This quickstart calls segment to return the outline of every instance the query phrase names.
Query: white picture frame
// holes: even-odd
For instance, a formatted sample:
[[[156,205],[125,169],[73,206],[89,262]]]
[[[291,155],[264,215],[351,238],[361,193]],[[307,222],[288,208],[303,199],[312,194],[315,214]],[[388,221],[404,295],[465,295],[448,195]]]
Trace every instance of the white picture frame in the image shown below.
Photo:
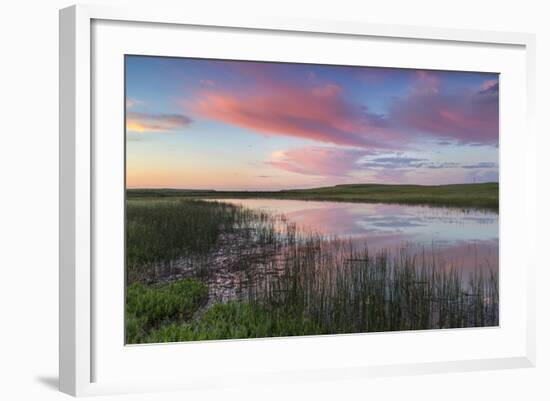
[[[501,160],[506,179],[501,194],[503,203],[501,210],[506,219],[500,230],[512,231],[510,227],[525,229],[519,251],[528,252],[535,230],[535,137],[532,127],[534,104],[534,35],[522,33],[491,32],[406,26],[375,25],[362,22],[300,20],[250,17],[224,18],[193,14],[183,10],[166,10],[153,7],[124,9],[105,6],[79,5],[60,10],[60,331],[60,390],[74,396],[174,389],[206,388],[240,383],[226,371],[208,372],[206,367],[191,369],[185,377],[168,376],[164,379],[109,375],[104,381],[96,363],[97,354],[108,350],[99,339],[97,326],[106,327],[102,315],[94,305],[94,292],[104,279],[93,273],[97,258],[94,240],[98,234],[101,211],[97,209],[97,159],[106,147],[94,139],[94,110],[92,78],[99,68],[94,57],[106,40],[93,40],[94,24],[99,22],[152,24],[165,29],[159,35],[171,34],[167,30],[188,27],[249,32],[348,38],[382,38],[388,41],[410,41],[452,46],[478,48],[485,46],[512,50],[510,56],[518,62],[520,74],[509,71],[522,110],[505,118],[510,125],[522,129],[522,145],[510,136],[505,136]],[[400,362],[382,356],[374,361],[361,361],[361,354],[331,363],[331,358],[323,367],[316,362],[297,364],[296,369],[285,369],[283,361],[275,362],[272,370],[259,366],[245,371],[241,384],[249,380],[284,383],[299,380],[322,380],[345,377],[360,378],[372,376],[527,367],[535,365],[535,335],[534,274],[536,262],[532,256],[524,259],[521,276],[504,282],[516,286],[519,294],[501,303],[503,309],[517,306],[515,318],[497,328],[444,333],[445,341],[474,342],[483,340],[497,345],[488,352],[473,351],[464,358],[445,357],[419,360],[413,355]],[[399,334],[387,333],[373,336],[334,336],[330,339],[314,337],[303,339],[270,339],[222,342],[207,342],[177,349],[193,358],[203,355],[208,359],[218,352],[230,355],[251,353],[274,356],[285,349],[314,355],[322,347],[334,347],[334,356],[347,343],[359,346],[367,341],[383,343],[384,339],[393,336],[391,341],[399,341]],[[146,364],[157,363],[173,345],[134,347],[124,353],[134,365],[141,360]],[[420,344],[436,344],[442,334],[436,330],[421,335],[407,334],[407,338]],[[125,40],[122,34],[111,37],[112,51],[123,51],[117,46]],[[416,60],[411,65],[429,68],[429,63]],[[122,71],[112,71],[115,80],[122,76]],[[522,184],[522,192],[512,188],[514,183]],[[505,167],[511,163],[516,164],[514,171]],[[512,93],[503,91],[501,97],[510,97]],[[513,110],[505,104],[503,110]],[[130,30],[123,26],[117,30]]]

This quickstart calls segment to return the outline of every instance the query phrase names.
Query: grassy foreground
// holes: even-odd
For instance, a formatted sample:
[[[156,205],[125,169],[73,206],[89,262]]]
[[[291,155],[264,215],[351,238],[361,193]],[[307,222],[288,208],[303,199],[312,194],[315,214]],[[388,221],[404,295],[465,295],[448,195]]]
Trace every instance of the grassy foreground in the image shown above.
[[[498,210],[499,204],[499,183],[481,183],[479,184],[459,184],[434,186],[412,185],[355,184],[319,188],[273,191],[232,191],[161,189],[131,189],[127,190],[128,198],[147,197],[179,197],[218,198],[264,198],[310,200],[359,202],[412,204],[441,206],[481,208],[485,209]]]
[[[472,278],[468,286],[463,289],[456,274],[439,274],[434,271],[419,270],[414,266],[406,267],[382,263],[373,257],[355,272],[339,270],[337,288],[331,289],[326,284],[316,288],[320,281],[300,282],[301,272],[286,270],[286,278],[277,284],[271,284],[263,296],[243,301],[233,301],[226,303],[215,303],[200,315],[205,298],[206,285],[195,281],[176,282],[163,287],[153,289],[132,285],[127,303],[144,305],[145,319],[134,313],[128,313],[127,343],[149,343],[312,335],[354,333],[387,331],[490,326],[498,324],[498,278],[494,276]]]
[[[314,232],[301,233],[293,224],[265,213],[216,201],[211,202],[181,198],[159,198],[155,199],[129,199],[127,205],[127,259],[126,342],[131,344],[182,341],[348,333],[464,327],[498,326],[499,317],[498,276],[481,272],[464,279],[456,269],[443,269],[426,255],[410,255],[405,252],[392,256],[385,252],[372,255],[365,249],[355,249],[349,241],[332,236],[328,238]],[[242,280],[232,285],[243,286],[243,296],[226,302],[216,299],[212,286],[220,276],[219,271],[223,273],[238,271]],[[239,245],[228,248],[236,262],[230,268],[225,260],[217,263],[210,256],[226,252],[222,241],[224,237]],[[185,280],[164,272],[172,272],[174,259],[184,260],[191,272]],[[251,258],[253,249],[272,250],[260,258]]]

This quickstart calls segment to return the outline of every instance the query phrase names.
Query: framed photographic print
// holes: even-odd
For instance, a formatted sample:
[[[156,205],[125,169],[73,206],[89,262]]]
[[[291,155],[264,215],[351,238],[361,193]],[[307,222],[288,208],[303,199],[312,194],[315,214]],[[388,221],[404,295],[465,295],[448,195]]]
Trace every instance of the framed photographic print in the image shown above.
[[[530,366],[534,364],[533,240],[534,135],[531,131],[534,38],[530,35],[318,21],[216,19],[154,10],[77,6],[62,10],[60,17],[60,202],[60,388],[73,395],[211,387],[253,381],[323,380],[330,378]]]

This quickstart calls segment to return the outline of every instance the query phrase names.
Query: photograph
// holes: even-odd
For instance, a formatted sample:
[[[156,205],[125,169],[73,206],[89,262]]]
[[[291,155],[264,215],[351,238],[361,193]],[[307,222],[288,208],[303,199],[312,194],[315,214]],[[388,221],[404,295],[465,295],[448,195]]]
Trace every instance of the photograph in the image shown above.
[[[125,345],[217,340],[499,327],[499,73],[484,71],[458,71],[387,67],[138,55],[124,55],[125,222]]]

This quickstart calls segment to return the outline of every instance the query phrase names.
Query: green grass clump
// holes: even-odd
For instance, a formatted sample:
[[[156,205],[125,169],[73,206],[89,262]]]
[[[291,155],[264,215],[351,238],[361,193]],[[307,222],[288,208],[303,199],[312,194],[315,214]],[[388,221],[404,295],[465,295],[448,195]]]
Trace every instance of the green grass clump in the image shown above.
[[[164,324],[176,321],[187,321],[206,303],[208,296],[208,287],[203,283],[192,280],[183,280],[160,287],[147,287],[139,283],[135,283],[127,287],[126,302],[126,343],[139,343],[143,341],[151,330]]]
[[[322,334],[321,329],[316,323],[301,315],[299,310],[293,310],[296,314],[281,308],[275,308],[260,304],[244,302],[232,302],[225,304],[215,304],[198,319],[187,323],[173,323],[159,328],[151,332],[145,341],[150,343],[192,341],[197,340],[215,340],[290,336]]]

